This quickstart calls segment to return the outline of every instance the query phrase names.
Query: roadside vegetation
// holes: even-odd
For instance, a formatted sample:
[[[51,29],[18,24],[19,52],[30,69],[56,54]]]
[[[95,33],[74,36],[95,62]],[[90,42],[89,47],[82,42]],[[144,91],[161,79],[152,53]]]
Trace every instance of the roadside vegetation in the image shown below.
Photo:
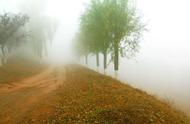
[[[114,64],[114,70],[117,71],[119,70],[119,57],[131,57],[135,55],[139,50],[139,46],[140,40],[142,33],[145,29],[145,25],[142,24],[135,7],[130,0],[91,0],[89,7],[85,11],[81,17],[80,26],[80,31],[76,34],[75,43],[75,49],[78,57],[84,56],[85,58],[86,64],[88,64],[88,57],[90,54],[96,56],[96,63],[98,68],[100,64],[99,59],[99,55],[102,54],[104,59],[103,60],[104,70],[106,70],[108,63],[113,62]]]

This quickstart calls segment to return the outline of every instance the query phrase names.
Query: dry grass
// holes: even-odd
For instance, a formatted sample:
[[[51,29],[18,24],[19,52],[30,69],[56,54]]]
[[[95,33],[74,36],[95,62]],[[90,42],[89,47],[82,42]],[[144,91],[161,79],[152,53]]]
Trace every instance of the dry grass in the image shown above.
[[[144,92],[140,90],[133,88],[107,76],[105,76],[80,66],[71,65],[66,68],[66,81],[62,87],[58,91],[59,98],[59,102],[56,109],[57,109],[55,116],[52,117],[50,123],[55,124],[69,124],[78,123],[85,124],[83,123],[91,124],[89,123],[116,124],[184,124],[188,123],[185,116],[171,107],[167,104]]]
[[[43,99],[38,99],[34,96],[32,97],[36,98],[38,102],[29,109],[24,117],[20,117],[22,121],[18,120],[22,124],[89,124],[154,124],[189,124],[184,114],[177,111],[171,107],[166,103],[159,100],[138,89],[135,89],[116,80],[110,77],[102,75],[93,71],[77,65],[70,65],[65,68],[65,73],[60,73],[64,78],[62,85],[56,90],[51,93],[46,94]],[[25,60],[14,59],[4,66],[0,68],[0,83],[4,83],[13,81],[21,79],[25,77],[30,76],[39,72],[44,68],[41,64]],[[56,83],[48,78],[47,78],[51,83],[49,84]],[[21,96],[27,94],[22,92],[21,92]],[[50,78],[55,72],[52,72],[53,74],[49,74]],[[59,70],[64,70],[64,68],[59,68]],[[25,99],[32,99],[30,97]],[[33,89],[31,92],[35,91]]]
[[[0,84],[5,83],[10,83],[14,81],[28,77],[38,73],[42,71],[42,70],[45,66],[36,62],[23,58],[19,57],[21,58],[12,58],[8,60],[8,61],[4,66],[0,67]]]

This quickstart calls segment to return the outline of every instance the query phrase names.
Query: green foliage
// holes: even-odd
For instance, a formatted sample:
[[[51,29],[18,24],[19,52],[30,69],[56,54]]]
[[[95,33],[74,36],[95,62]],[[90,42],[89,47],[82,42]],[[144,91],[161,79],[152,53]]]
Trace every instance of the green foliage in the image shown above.
[[[15,40],[15,41],[13,41],[12,40],[11,46],[13,42],[13,44],[16,44],[14,43],[19,41],[17,39],[23,36],[24,38],[24,34],[20,34],[19,32],[20,28],[26,24],[28,22],[29,18],[27,15],[17,14],[13,14],[5,13],[7,14],[0,15],[0,45],[3,46],[8,45],[8,42],[11,42],[10,40],[13,36]]]
[[[13,50],[22,43],[23,43],[23,39],[25,39],[28,35],[26,31],[22,30],[22,26],[23,28],[28,21],[29,21],[29,17],[27,15],[21,14],[14,14],[6,13],[2,15],[0,15],[0,46],[2,54],[2,59],[1,57],[2,63],[2,64],[6,61],[5,59],[8,53],[12,51]]]
[[[25,47],[30,50],[28,51],[33,51],[36,56],[40,58],[47,54],[47,49],[48,43],[51,43],[55,34],[57,27],[57,23],[53,20],[49,18],[43,16],[39,14],[33,12],[33,9],[30,13],[26,11],[27,15],[25,14],[16,14],[6,13],[2,15],[0,15],[0,48],[1,50],[0,55],[0,59],[3,61],[0,63],[4,64],[6,62],[7,56],[17,48],[24,43],[25,43],[24,47]]]
[[[144,29],[144,26],[140,23],[140,19],[136,14],[135,8],[132,5],[128,0],[91,0],[91,3],[89,7],[81,17],[80,30],[80,36],[84,38],[80,39],[80,43],[82,47],[82,49],[87,49],[86,51],[88,54],[93,53],[91,54],[103,53],[104,57],[104,67],[106,70],[107,58],[107,54],[111,54],[112,57],[111,60],[114,61],[114,66],[115,70],[118,70],[119,64],[119,56],[131,56],[135,55],[136,52],[138,52],[139,46],[139,39]]]

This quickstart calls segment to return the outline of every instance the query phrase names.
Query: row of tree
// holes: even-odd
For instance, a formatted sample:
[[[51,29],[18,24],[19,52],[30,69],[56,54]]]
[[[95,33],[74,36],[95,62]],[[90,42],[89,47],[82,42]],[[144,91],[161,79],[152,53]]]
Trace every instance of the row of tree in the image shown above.
[[[76,53],[80,56],[85,56],[86,60],[86,63],[88,63],[88,54],[92,54],[96,55],[96,62],[99,67],[99,53],[103,54],[103,61],[104,69],[106,69],[108,64],[107,60],[109,55],[111,59],[110,60],[114,62],[114,68],[116,72],[119,68],[119,56],[123,57],[125,56],[130,57],[134,55],[139,49],[139,39],[145,26],[140,23],[140,18],[137,16],[135,6],[128,0],[91,0],[89,7],[85,11],[81,17],[80,29],[76,37],[75,47]]]
[[[23,28],[29,20],[29,17],[27,15],[17,14],[11,14],[5,13],[7,14],[0,15],[0,47],[2,56],[1,58],[1,62],[3,65],[6,61],[6,58],[8,54],[9,53],[15,49],[18,45],[20,45],[23,40],[24,39],[28,36],[27,32],[24,31]]]
[[[55,32],[56,32],[57,24],[56,22],[46,17],[37,16],[30,13],[28,14],[18,14],[7,13],[0,15],[0,54],[1,64],[5,64],[7,60],[8,56],[9,56],[17,50],[20,46],[24,45],[24,47],[28,47],[28,52],[29,50],[33,51],[34,55],[37,57],[42,58],[47,52],[47,44],[48,42],[52,42]]]

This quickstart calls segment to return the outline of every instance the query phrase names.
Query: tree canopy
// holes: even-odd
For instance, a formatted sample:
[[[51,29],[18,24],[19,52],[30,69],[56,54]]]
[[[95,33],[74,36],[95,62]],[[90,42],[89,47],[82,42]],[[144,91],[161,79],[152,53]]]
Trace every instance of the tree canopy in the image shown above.
[[[22,30],[22,27],[29,21],[29,17],[27,15],[21,14],[14,14],[6,13],[2,15],[0,15],[0,45],[2,56],[2,62],[3,64],[6,60],[5,61],[6,55],[7,53],[11,52],[14,48],[18,46],[28,34],[26,31]]]
[[[80,45],[82,49],[87,49],[87,53],[90,54],[96,54],[96,56],[99,56],[99,53],[102,53],[104,57],[104,69],[108,68],[107,67],[107,55],[112,55],[111,59],[114,63],[114,69],[117,71],[119,68],[119,57],[122,56],[122,57],[126,56],[133,55],[137,52],[138,52],[139,46],[139,39],[144,29],[144,25],[140,22],[140,17],[137,16],[137,13],[135,8],[131,3],[129,0],[91,0],[91,2],[89,6],[86,10],[81,17],[80,27],[79,34],[83,37],[80,41],[79,39],[81,45]],[[99,57],[97,57],[97,63],[99,63]]]

